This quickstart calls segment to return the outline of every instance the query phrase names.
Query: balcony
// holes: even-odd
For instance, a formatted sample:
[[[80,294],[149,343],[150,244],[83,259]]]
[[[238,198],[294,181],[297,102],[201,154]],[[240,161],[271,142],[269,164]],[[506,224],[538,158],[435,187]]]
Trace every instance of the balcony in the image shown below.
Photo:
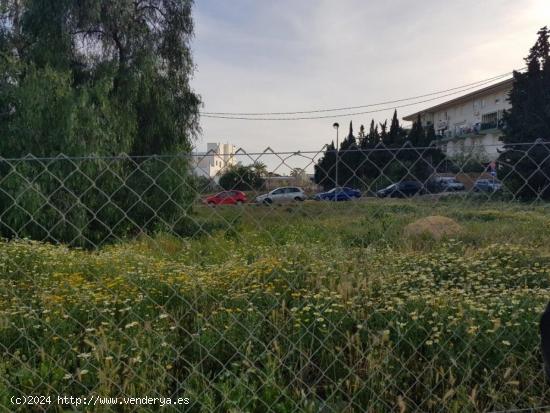
[[[455,130],[447,130],[442,134],[437,136],[437,140],[441,142],[446,142],[458,139],[463,139],[477,137],[488,134],[499,134],[504,127],[503,115],[502,111],[483,114],[481,123],[479,123],[461,126],[455,126]]]

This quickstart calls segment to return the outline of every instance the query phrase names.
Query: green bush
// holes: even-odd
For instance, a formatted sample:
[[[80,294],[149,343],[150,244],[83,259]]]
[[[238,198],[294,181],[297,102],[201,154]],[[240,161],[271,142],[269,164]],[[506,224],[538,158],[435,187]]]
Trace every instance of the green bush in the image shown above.
[[[76,161],[60,157],[47,163],[36,158],[18,162],[1,162],[0,169],[3,179],[0,201],[1,218],[0,233],[4,238],[24,237],[85,247],[91,247],[141,233],[170,228],[183,216],[189,213],[195,190],[187,173],[187,161],[182,158],[167,158],[153,157],[142,161],[128,158],[88,158]]]

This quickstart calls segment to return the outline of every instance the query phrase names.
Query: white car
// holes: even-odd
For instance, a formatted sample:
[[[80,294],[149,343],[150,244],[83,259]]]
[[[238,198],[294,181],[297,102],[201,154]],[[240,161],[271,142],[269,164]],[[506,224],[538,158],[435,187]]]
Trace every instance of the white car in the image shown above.
[[[282,203],[296,201],[303,201],[308,198],[302,188],[296,187],[281,187],[275,189],[268,193],[256,197],[256,202],[266,204],[278,203]]]
[[[439,189],[443,191],[461,191],[465,190],[465,187],[463,183],[459,181],[454,177],[438,177],[440,178],[436,178],[436,185],[438,185]]]

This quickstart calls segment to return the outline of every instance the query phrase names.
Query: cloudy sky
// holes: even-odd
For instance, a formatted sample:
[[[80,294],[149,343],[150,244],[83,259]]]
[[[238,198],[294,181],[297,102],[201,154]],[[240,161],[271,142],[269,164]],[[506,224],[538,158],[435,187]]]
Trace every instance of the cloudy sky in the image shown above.
[[[413,96],[455,87],[502,74],[523,66],[523,59],[534,42],[538,28],[550,24],[550,0],[423,0],[415,2],[408,0],[230,0],[195,0],[194,17],[196,26],[193,50],[197,68],[192,86],[202,96],[204,103],[203,112],[285,112],[361,105]],[[333,121],[341,123],[340,136],[347,134],[348,122],[352,120],[356,132],[362,123],[367,127],[373,117],[379,122],[392,115],[392,109],[381,113],[301,121],[245,121],[201,118],[203,134],[196,147],[203,150],[208,142],[230,142],[249,151],[260,151],[269,146],[278,151],[317,150],[334,138]],[[398,109],[400,117],[439,101]]]

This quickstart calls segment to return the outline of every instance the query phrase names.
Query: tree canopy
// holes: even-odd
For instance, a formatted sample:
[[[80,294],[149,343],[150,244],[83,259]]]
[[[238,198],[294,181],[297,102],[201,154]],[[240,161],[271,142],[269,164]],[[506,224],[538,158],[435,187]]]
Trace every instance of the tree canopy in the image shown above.
[[[513,107],[505,114],[505,134],[502,139],[505,144],[503,153],[499,156],[499,173],[504,177],[505,185],[516,197],[527,200],[538,199],[550,199],[550,121],[550,33],[547,27],[543,27],[538,32],[538,37],[525,60],[527,68],[526,73],[514,72],[514,83],[508,99]]]
[[[30,152],[38,156],[55,155],[60,152],[72,155],[87,153],[112,154],[123,152],[133,155],[155,154],[187,150],[198,129],[198,108],[201,100],[188,85],[194,69],[189,43],[193,33],[193,23],[191,15],[192,0],[123,0],[113,1],[91,0],[74,1],[66,0],[0,0],[0,152],[4,156],[19,156]]]
[[[445,157],[441,150],[434,146],[429,146],[431,141],[435,139],[435,132],[433,126],[424,128],[419,117],[408,134],[399,124],[397,111],[394,111],[389,131],[387,127],[387,121],[379,123],[382,132],[378,132],[378,126],[373,119],[370,124],[369,133],[365,134],[364,127],[360,128],[359,145],[353,133],[353,127],[351,121],[348,135],[337,149],[333,142],[326,146],[324,154],[314,166],[315,171],[314,178],[315,182],[327,189],[337,186],[347,186],[362,187],[371,189],[404,179],[413,179],[426,180],[437,171]]]
[[[193,31],[192,0],[0,0],[0,155],[5,158],[16,158],[31,154],[37,157],[55,157],[61,153],[84,160],[60,158],[54,162],[0,162],[0,174],[3,178],[3,189],[0,194],[0,208],[3,212],[0,234],[6,237],[18,236],[88,246],[138,232],[172,229],[181,225],[194,194],[188,163],[184,157],[141,157],[132,159],[120,154],[137,155],[173,154],[190,151],[192,140],[199,131],[198,120],[199,96],[190,89],[189,81],[194,69],[190,47]]]
[[[524,74],[514,70],[514,84],[508,99],[513,108],[505,114],[505,119],[506,128],[503,142],[508,143],[533,142],[538,139],[550,140],[550,33],[547,27],[543,27],[538,32],[538,38],[525,59],[527,70]]]

